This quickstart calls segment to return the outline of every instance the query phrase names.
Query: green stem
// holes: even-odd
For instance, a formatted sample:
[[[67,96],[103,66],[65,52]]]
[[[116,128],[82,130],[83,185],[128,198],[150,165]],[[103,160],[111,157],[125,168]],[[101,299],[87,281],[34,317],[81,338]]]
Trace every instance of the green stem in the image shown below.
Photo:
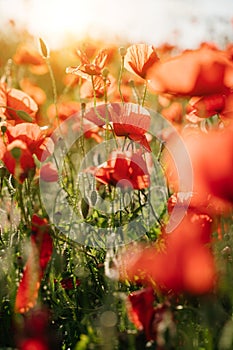
[[[19,206],[21,210],[22,214],[23,217],[26,224],[28,224],[29,223],[27,215],[25,208],[25,204],[23,198],[23,185],[19,184],[18,186],[19,200]]]
[[[120,95],[121,101],[124,105],[124,99],[121,89],[122,78],[123,74],[124,66],[124,56],[122,56],[120,70],[118,82],[118,90]]]
[[[137,104],[140,105],[140,98],[137,90],[135,86],[135,84],[133,80],[132,79],[129,83],[131,87],[133,90]]]
[[[53,101],[55,108],[55,112],[56,116],[55,116],[59,127],[60,129],[60,122],[58,114],[58,107],[57,103],[58,97],[56,83],[55,78],[52,67],[50,61],[49,57],[46,57],[45,60],[46,63],[48,68],[51,81],[52,85],[53,97]],[[61,133],[61,130],[60,131]]]
[[[145,81],[144,90],[141,104],[143,107],[145,102],[147,91],[147,81]]]

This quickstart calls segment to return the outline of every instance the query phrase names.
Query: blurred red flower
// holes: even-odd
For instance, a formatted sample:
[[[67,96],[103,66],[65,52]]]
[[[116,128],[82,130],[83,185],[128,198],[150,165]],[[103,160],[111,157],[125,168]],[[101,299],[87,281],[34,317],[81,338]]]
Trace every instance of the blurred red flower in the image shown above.
[[[146,150],[150,152],[151,150],[150,146],[145,134],[149,129],[151,120],[149,112],[143,108],[139,106],[135,108],[135,105],[131,104],[126,104],[122,105],[118,104],[112,104],[111,115],[111,120],[113,124],[113,128],[116,136],[122,136],[127,137],[132,140],[142,145]]]
[[[179,293],[186,292],[192,294],[202,294],[210,292],[214,288],[216,277],[214,258],[209,246],[211,239],[211,228],[212,220],[206,215],[190,210],[183,219],[176,229],[169,234],[163,233],[157,244],[153,246],[136,245],[129,248],[119,257],[119,264],[118,268],[121,280],[127,279],[131,281],[136,281],[153,287],[165,293]]]
[[[29,67],[32,73],[37,74],[43,74],[47,73],[48,69],[48,68],[44,60],[38,51],[33,48],[34,47],[30,47],[27,45],[22,45],[17,48],[16,52],[13,57],[14,62],[18,65],[29,65]]]
[[[154,302],[155,298],[153,289],[148,287],[148,288],[133,292],[129,294],[126,306],[127,306],[127,310],[128,316],[131,322],[135,325],[138,330],[144,330],[148,340],[150,340],[154,337],[151,334],[152,322],[154,314]]]
[[[48,346],[44,342],[43,340],[39,339],[28,339],[21,342],[20,342],[19,346],[19,350],[49,350]]]
[[[192,97],[189,101],[189,103],[187,107],[187,112],[188,112],[195,115],[200,118],[206,118],[216,115],[214,114],[219,114],[224,109],[225,105],[225,97],[227,96],[220,94],[214,94],[216,95],[212,95],[197,97]]]
[[[31,122],[35,121],[36,114],[38,110],[38,107],[35,101],[26,93],[18,89],[8,87],[4,84],[0,84],[0,112],[2,113],[2,117],[8,120],[13,122],[13,124],[22,123],[26,121],[30,121]]]
[[[46,94],[44,90],[43,90],[36,84],[29,79],[28,78],[24,78],[20,80],[20,86],[22,90],[26,93],[40,106],[44,104],[46,100]]]
[[[68,101],[64,101],[57,104],[57,109],[54,104],[52,104],[48,107],[47,112],[50,123],[50,124],[54,125],[52,124],[56,123],[56,118],[58,117],[60,121],[64,121],[65,120],[69,117],[79,112],[80,112],[80,103],[76,101],[70,100]]]
[[[16,343],[17,349],[22,350],[46,350],[61,349],[61,340],[59,335],[51,325],[50,312],[47,308],[43,307],[44,308],[35,308],[30,310],[20,318],[17,318],[17,323],[15,324],[16,330],[14,335]]]
[[[134,153],[130,151],[123,152],[119,151],[115,151],[111,153],[108,161],[102,166],[96,169],[94,173],[96,179],[100,182],[104,184],[110,184],[108,185],[118,186],[122,188],[144,189],[149,187],[150,183],[150,178],[146,163],[141,153],[141,152]]]
[[[17,291],[15,303],[15,312],[21,313],[25,313],[30,309],[35,306],[38,296],[38,291],[47,265],[51,258],[53,247],[52,239],[50,233],[50,229],[48,223],[46,219],[41,218],[34,214],[32,218],[31,235],[31,242],[30,252],[24,271],[23,276],[21,280]]]
[[[145,79],[147,71],[153,64],[159,60],[159,59],[153,46],[145,44],[141,43],[143,44],[135,44],[128,47],[127,50],[126,54],[124,58],[124,67],[129,71],[135,74],[144,79]]]
[[[139,330],[143,330],[145,333],[147,341],[152,340],[156,341],[157,346],[161,346],[159,349],[165,349],[162,345],[165,345],[164,333],[164,327],[169,331],[174,332],[174,325],[171,312],[168,305],[164,304],[159,304],[156,306],[154,306],[155,299],[154,292],[152,288],[148,287],[131,293],[128,297],[126,305],[127,309],[128,316],[131,321]],[[163,324],[164,319],[165,323]]]
[[[105,65],[108,55],[107,50],[104,50],[104,49],[100,51],[92,62],[91,63],[89,59],[86,54],[86,53],[81,50],[77,49],[77,54],[81,62],[82,63],[78,66],[74,67],[67,67],[66,69],[66,73],[69,73],[77,75],[85,79],[90,80],[91,80],[91,76],[100,76],[102,75],[102,71]]]
[[[112,75],[108,75],[107,79],[105,80],[100,76],[94,76],[93,79],[93,85],[91,81],[87,80],[81,85],[80,92],[80,97],[83,98],[93,98],[95,94],[96,98],[100,98],[104,97],[105,93],[109,95],[114,92],[116,86],[116,82],[114,77]],[[94,88],[93,90],[93,86],[94,84]]]
[[[39,54],[40,53],[31,47],[24,45],[22,45],[18,47],[16,52],[13,57],[14,62],[17,64],[27,64],[40,65],[44,63],[43,57]]]
[[[5,134],[5,147],[3,152],[2,159],[6,167],[9,171],[19,182],[23,182],[28,175],[31,170],[35,172],[36,165],[33,157],[34,153],[39,160],[45,160],[52,151],[53,149],[53,144],[51,140],[43,133],[38,125],[29,123],[22,123],[15,126],[8,125]]]
[[[233,184],[232,180],[233,168],[233,136],[231,127],[220,130],[214,130],[207,133],[196,131],[184,133],[183,138],[183,144],[177,143],[173,140],[168,141],[168,149],[172,149],[175,157],[175,161],[165,149],[163,156],[163,161],[169,185],[175,192],[179,192],[179,178],[184,174],[178,174],[175,162],[179,163],[179,168],[182,169],[182,165],[184,152],[188,152],[191,160],[193,172],[193,187],[190,205],[206,213],[215,214],[229,213],[233,208]]]
[[[157,62],[148,70],[146,77],[151,88],[157,92],[168,93],[184,96],[198,96],[224,93],[232,87],[233,83],[233,63],[228,59],[226,54],[221,51],[204,46],[196,50],[190,50],[184,51],[181,55]]]
[[[53,163],[49,162],[43,165],[42,166],[40,170],[40,179],[41,179],[46,182],[54,182],[58,181],[59,177],[58,178],[58,173],[57,169]]]
[[[123,105],[119,103],[112,103],[108,105],[102,104],[88,110],[84,117],[97,125],[102,127],[110,122],[116,135],[120,137],[122,136],[127,137],[143,146],[146,150],[150,152],[151,150],[149,143],[147,139],[146,134],[150,127],[151,119],[149,112],[144,108],[140,106],[136,105],[132,103],[126,103]]]

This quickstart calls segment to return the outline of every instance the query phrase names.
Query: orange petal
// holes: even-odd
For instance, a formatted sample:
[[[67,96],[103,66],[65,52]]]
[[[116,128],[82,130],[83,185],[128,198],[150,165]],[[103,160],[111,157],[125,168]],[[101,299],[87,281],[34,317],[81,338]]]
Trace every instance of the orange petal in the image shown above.
[[[35,117],[35,116],[38,110],[38,107],[36,103],[29,95],[22,91],[17,89],[11,88],[12,89],[7,89],[7,106],[15,110],[8,109],[7,108],[5,113],[6,115],[9,119],[13,119],[19,122],[24,122],[22,121],[14,110],[19,111],[23,111],[27,113],[34,121]]]
[[[142,44],[135,44],[130,46],[127,50],[124,61],[125,63],[124,65],[126,69],[130,71],[144,79],[146,75],[147,71],[153,64],[159,60],[157,55],[152,45]]]
[[[222,52],[204,47],[197,50],[191,50],[183,52],[181,55],[168,59],[163,62],[157,62],[148,70],[147,77],[149,85],[152,89],[158,92],[190,96],[197,96],[221,93],[223,93],[232,86],[233,80],[233,65]]]

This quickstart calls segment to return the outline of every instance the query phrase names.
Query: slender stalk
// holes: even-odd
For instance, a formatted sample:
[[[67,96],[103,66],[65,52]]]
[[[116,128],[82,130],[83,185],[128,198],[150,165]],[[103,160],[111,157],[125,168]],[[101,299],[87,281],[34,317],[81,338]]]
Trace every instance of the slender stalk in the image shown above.
[[[120,95],[121,101],[124,105],[124,99],[121,89],[122,78],[124,69],[124,55],[122,55],[121,58],[121,63],[119,76],[118,83],[118,90]]]
[[[56,83],[55,78],[51,64],[49,57],[46,57],[45,60],[46,63],[48,68],[50,77],[51,79],[53,95],[53,102],[55,107],[56,117],[56,118],[58,122],[58,126],[59,124],[58,112],[57,99],[58,99]]]
[[[141,104],[143,107],[145,102],[147,91],[147,81],[145,81],[144,88],[144,90]]]

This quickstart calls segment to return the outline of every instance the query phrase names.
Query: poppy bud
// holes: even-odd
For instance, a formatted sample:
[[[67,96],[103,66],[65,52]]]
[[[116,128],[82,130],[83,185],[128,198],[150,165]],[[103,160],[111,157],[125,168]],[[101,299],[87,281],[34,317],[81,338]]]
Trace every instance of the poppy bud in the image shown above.
[[[127,51],[125,47],[120,47],[119,50],[120,55],[123,57],[126,55]]]
[[[90,197],[92,205],[95,205],[97,201],[98,197],[97,198],[97,193],[94,189],[91,193],[91,196]]]
[[[84,113],[86,108],[86,103],[82,102],[81,105],[81,109]]]
[[[105,67],[102,71],[102,75],[104,78],[108,78],[107,77],[109,73],[109,70],[106,68]]]
[[[44,39],[39,38],[39,46],[41,53],[42,57],[45,58],[49,58],[49,51],[47,47],[47,46],[43,40]]]
[[[18,147],[14,147],[11,151],[11,153],[14,159],[15,158],[16,160],[20,159],[21,153],[21,149]]]
[[[86,198],[82,198],[81,205],[81,211],[84,218],[85,220],[87,216],[89,211],[89,206],[88,202]]]
[[[8,128],[4,125],[2,125],[1,128],[2,135],[4,135],[7,129]]]

